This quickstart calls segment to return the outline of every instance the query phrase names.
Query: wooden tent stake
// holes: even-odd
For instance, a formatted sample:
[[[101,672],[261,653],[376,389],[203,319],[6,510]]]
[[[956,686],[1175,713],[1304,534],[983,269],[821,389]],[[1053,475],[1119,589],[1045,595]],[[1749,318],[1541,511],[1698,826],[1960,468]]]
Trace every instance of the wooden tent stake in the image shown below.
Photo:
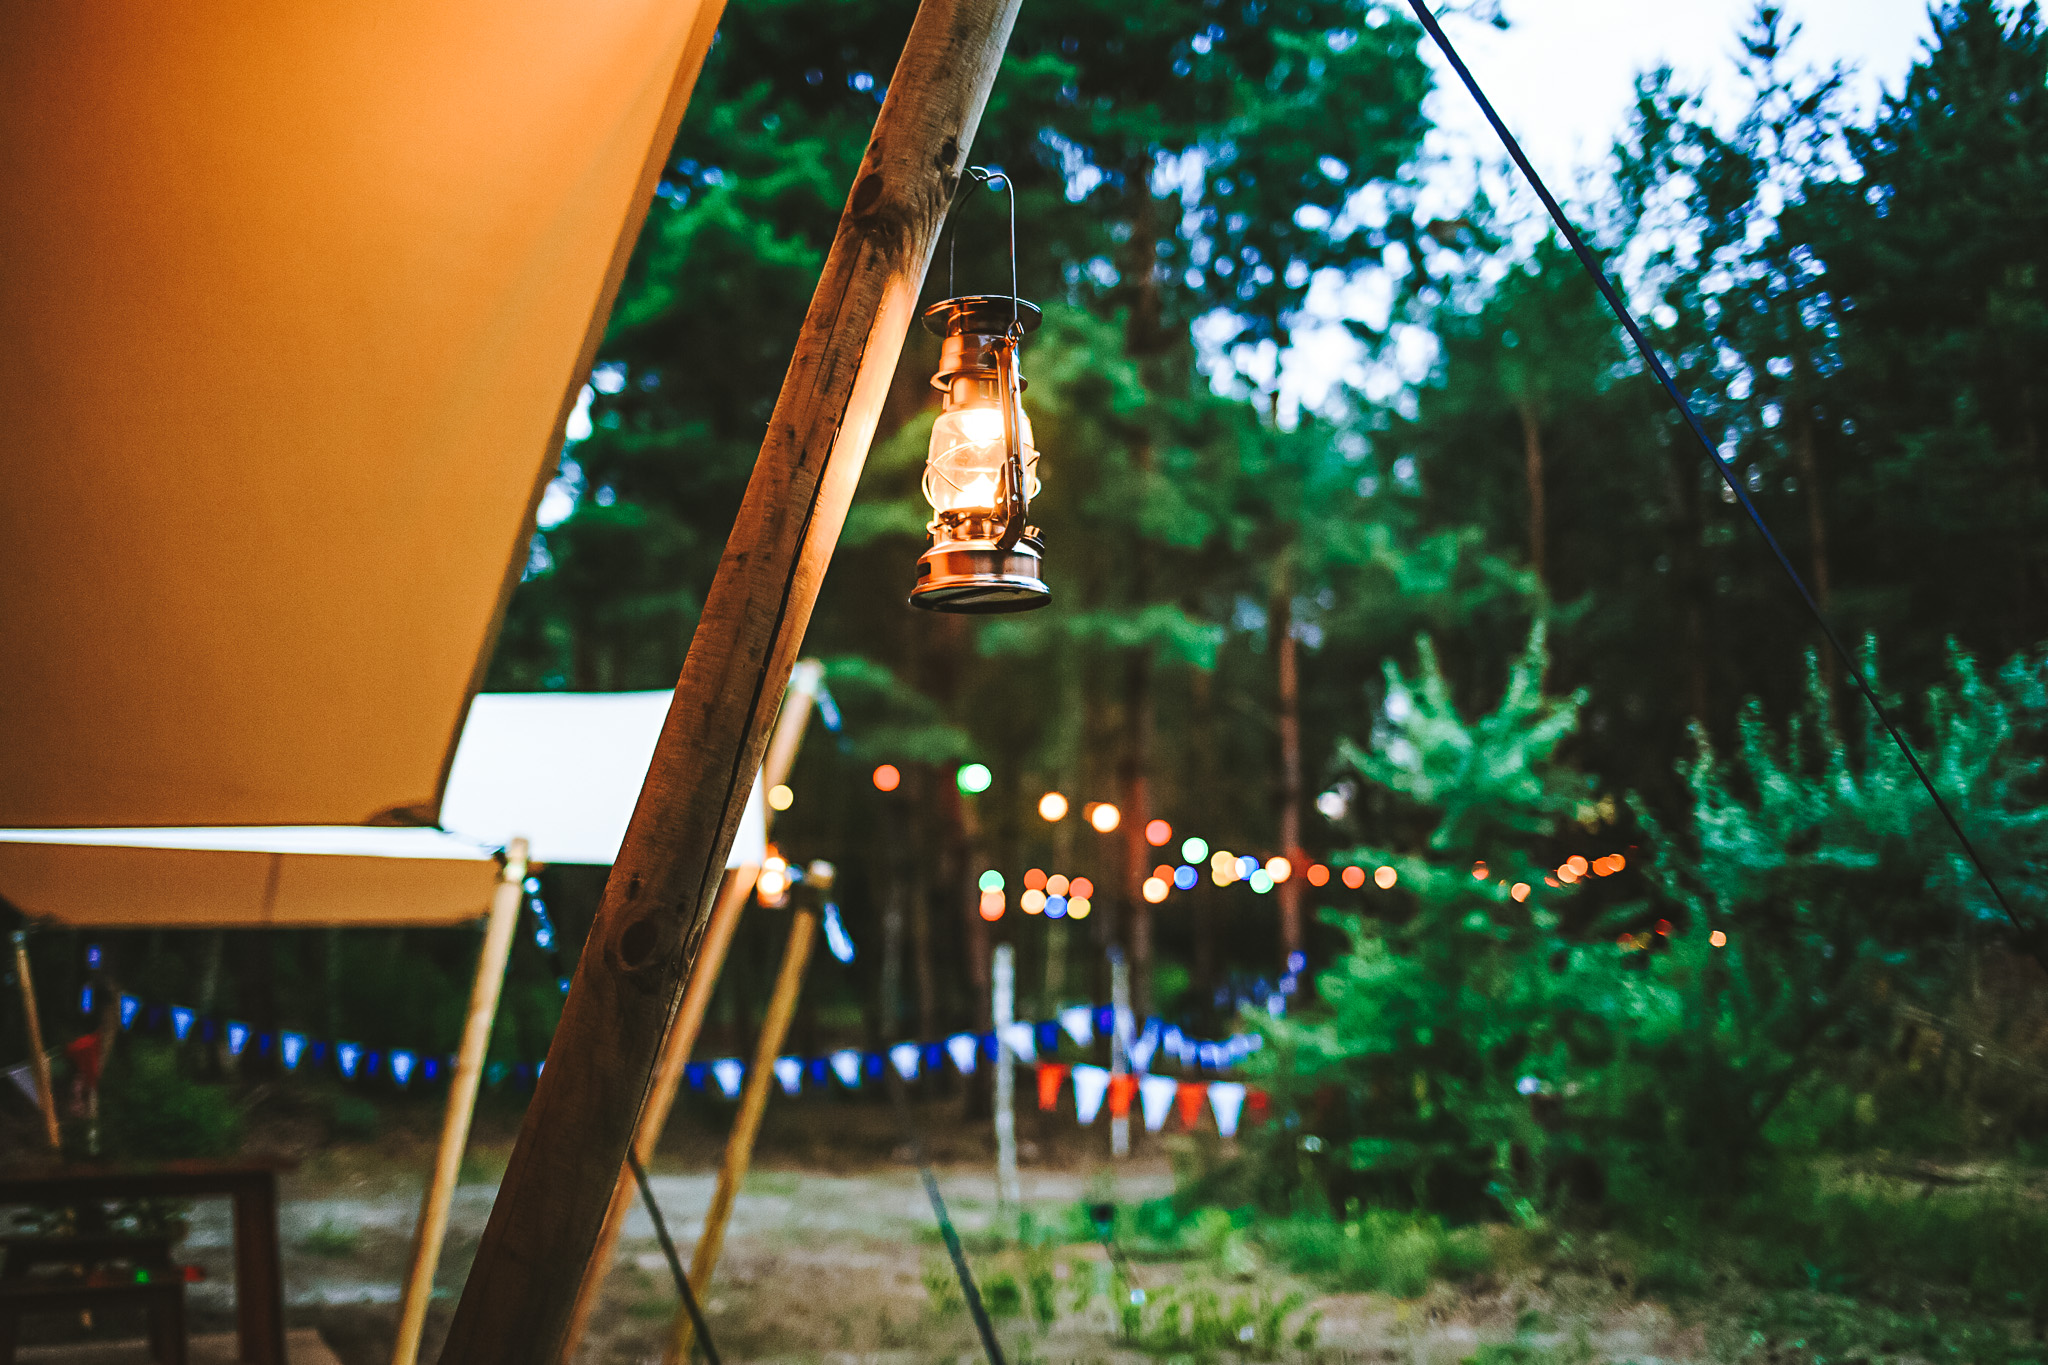
[[[45,1124],[47,1139],[52,1152],[61,1152],[61,1137],[48,1060],[43,1037],[26,944],[27,932],[18,930],[13,933],[15,966],[23,1003],[29,1045],[31,1070],[36,1086],[39,1108]]]
[[[394,1365],[415,1365],[473,1112],[527,878],[528,842],[517,838],[510,845],[491,906],[447,1102],[434,1167],[424,1196],[411,1254],[392,1359]]]
[[[647,1099],[643,1104],[632,1147],[644,1167],[649,1166],[668,1120],[740,918],[761,870],[754,865],[726,871],[680,1008],[664,1042]],[[805,659],[795,666],[769,744],[760,780],[764,793],[788,780],[823,679],[823,664]],[[559,1360],[568,1362],[581,1339],[601,1293],[624,1221],[637,1197],[637,1183],[629,1169],[622,1172],[596,1246],[585,1265]],[[764,823],[772,830],[774,810],[764,810]]]
[[[780,681],[795,660],[887,394],[944,215],[957,185],[1021,0],[923,0],[841,217],[735,525],[709,592],[637,805],[609,879],[441,1358],[445,1365],[552,1365],[561,1350],[581,1275],[603,1225],[664,1038],[692,971],[749,787],[762,763]]]
[[[712,1198],[704,1217],[703,1228],[693,1250],[689,1274],[691,1290],[701,1304],[705,1301],[722,1247],[723,1237],[740,1186],[746,1175],[774,1076],[774,1068],[792,1019],[819,920],[818,912],[808,904],[796,910],[780,968],[737,1115],[725,1149]],[[688,1365],[694,1343],[694,1324],[686,1308],[678,1308],[664,1365]]]

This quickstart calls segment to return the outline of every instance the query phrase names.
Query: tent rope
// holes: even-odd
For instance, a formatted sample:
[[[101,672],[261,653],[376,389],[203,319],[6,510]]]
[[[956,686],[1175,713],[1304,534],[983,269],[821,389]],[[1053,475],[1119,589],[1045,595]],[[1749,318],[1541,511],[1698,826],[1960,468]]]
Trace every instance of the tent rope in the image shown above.
[[[681,1299],[694,1326],[696,1343],[700,1343],[709,1365],[722,1365],[712,1338],[708,1324],[700,1308],[663,1217],[644,1166],[630,1143],[627,1149],[627,1159],[653,1224],[657,1239],[669,1265]]]

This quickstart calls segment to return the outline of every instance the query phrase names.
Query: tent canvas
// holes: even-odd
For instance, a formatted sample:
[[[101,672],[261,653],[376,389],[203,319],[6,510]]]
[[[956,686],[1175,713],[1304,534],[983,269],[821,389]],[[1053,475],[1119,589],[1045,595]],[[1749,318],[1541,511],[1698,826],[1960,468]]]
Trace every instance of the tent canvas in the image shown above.
[[[449,0],[247,6],[198,0],[169,6],[0,5],[0,428],[0,638],[7,640],[7,676],[0,690],[0,827],[434,824],[457,737],[508,595],[527,559],[533,512],[718,14],[718,0],[621,0],[598,7]]]

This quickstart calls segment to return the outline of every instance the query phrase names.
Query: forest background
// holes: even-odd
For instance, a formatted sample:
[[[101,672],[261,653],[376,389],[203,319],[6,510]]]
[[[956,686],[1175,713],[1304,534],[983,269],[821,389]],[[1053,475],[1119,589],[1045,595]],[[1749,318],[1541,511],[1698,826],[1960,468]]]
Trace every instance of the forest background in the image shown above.
[[[844,722],[805,745],[776,838],[792,860],[831,859],[856,957],[815,967],[791,1048],[807,1055],[986,1025],[991,945],[1018,945],[1024,1014],[1106,998],[1109,949],[1130,958],[1136,1008],[1208,1034],[1253,1021],[1276,1113],[1241,1165],[1200,1183],[1151,1232],[1165,1239],[1204,1202],[1295,1210],[1301,1255],[1342,1261],[1372,1207],[1551,1227],[1567,1208],[1656,1209],[1666,1233],[1729,1217],[1792,1150],[2031,1154],[2046,1136],[2042,764],[2048,756],[2048,46],[2034,5],[1940,4],[1927,50],[1895,92],[1861,115],[1767,5],[1737,35],[1747,108],[1718,122],[1666,71],[1647,72],[1600,194],[1567,206],[1626,291],[1728,464],[1891,704],[2010,902],[2000,907],[1870,716],[1777,568],[1560,243],[1515,232],[1527,206],[1475,197],[1451,215],[1425,213],[1422,33],[1397,5],[1328,0],[1036,0],[1025,6],[972,157],[1014,185],[1021,292],[1047,309],[1022,355],[1039,449],[1051,608],[988,621],[912,613],[904,604],[928,514],[917,487],[935,406],[936,341],[914,331],[809,634]],[[672,687],[913,5],[753,0],[729,9],[639,244],[486,684],[492,690]],[[249,936],[109,946],[130,989],[372,1045],[453,1043],[472,944],[462,933]],[[2048,1315],[2048,1272],[2026,1270],[2039,1218],[1829,1207],[1811,1181],[1776,1206],[1806,1219],[1777,1243],[1809,1271],[1833,1248],[1954,1247],[1956,1293]],[[546,871],[555,942],[520,941],[493,1058],[539,1060],[603,870]],[[1309,409],[1282,399],[1277,365],[1315,297],[1374,301],[1347,321],[1365,379]],[[1174,851],[1145,840],[1154,818],[1217,848],[1290,856],[1298,872],[1266,895],[1204,879],[1152,905],[1139,887]],[[960,204],[925,297],[1008,288],[1006,199],[984,191]],[[782,930],[765,912],[744,925],[713,1007],[707,1050],[740,1053],[760,1011]],[[1098,909],[1085,923],[1024,915],[1013,894],[1030,866],[1092,878]],[[1314,864],[1394,869],[1394,886],[1307,885]],[[1009,878],[1011,909],[993,925],[976,912],[988,868]],[[1081,825],[1085,801],[1120,808],[1110,834]],[[76,994],[78,962],[50,964],[53,995]],[[954,773],[983,762],[993,785],[966,795]],[[1046,790],[1072,801],[1057,824],[1036,813]],[[1573,882],[1571,858],[1624,862]]]

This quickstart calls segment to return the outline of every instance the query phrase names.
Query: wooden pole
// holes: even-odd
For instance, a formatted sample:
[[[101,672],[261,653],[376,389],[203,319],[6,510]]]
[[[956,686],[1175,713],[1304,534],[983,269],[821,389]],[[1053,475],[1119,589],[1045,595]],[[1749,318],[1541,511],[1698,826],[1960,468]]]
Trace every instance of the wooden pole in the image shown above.
[[[51,1078],[27,950],[27,933],[18,929],[12,934],[17,978],[21,989],[30,1054],[30,1064],[50,1148],[54,1152],[61,1152],[61,1137]]]
[[[723,1156],[714,1192],[692,1255],[689,1278],[694,1296],[703,1304],[721,1251],[725,1228],[747,1170],[774,1077],[773,1072],[796,1005],[820,915],[808,903],[795,911],[786,948],[736,1118]],[[686,1309],[678,1309],[664,1365],[687,1365],[694,1343],[694,1324]]]
[[[402,1298],[398,1329],[392,1357],[393,1365],[415,1365],[473,1112],[527,877],[528,843],[524,838],[511,841],[492,901],[447,1102],[434,1167],[424,1196]]]
[[[760,868],[750,866],[727,870],[698,955],[698,971],[692,975],[676,1018],[664,1041],[632,1141],[632,1149],[646,1166],[665,1127],[740,917],[756,883]],[[639,1195],[629,1168],[616,1183],[599,1237],[583,1269],[558,1361],[569,1362],[582,1338],[601,1294],[624,1223]]]
[[[923,0],[854,181],[736,522],[709,592],[636,809],[583,951],[546,1066],[529,1107],[443,1352],[444,1365],[553,1365],[564,1339],[581,1272],[597,1241],[664,1037],[693,969],[743,802],[763,759],[778,681],[793,665],[894,373],[938,232],[960,176],[1021,0]]]
[[[695,1046],[740,917],[757,881],[759,866],[727,869],[678,1012],[667,1034],[637,1123],[632,1148],[644,1167],[650,1164],[668,1121],[689,1058]],[[568,1362],[580,1342],[601,1293],[624,1221],[639,1194],[631,1170],[622,1170],[596,1244],[584,1267],[559,1360]],[[823,680],[824,666],[816,660],[802,660],[794,667],[767,751],[759,783],[764,792],[787,781]],[[764,824],[772,829],[774,810],[764,809]]]

